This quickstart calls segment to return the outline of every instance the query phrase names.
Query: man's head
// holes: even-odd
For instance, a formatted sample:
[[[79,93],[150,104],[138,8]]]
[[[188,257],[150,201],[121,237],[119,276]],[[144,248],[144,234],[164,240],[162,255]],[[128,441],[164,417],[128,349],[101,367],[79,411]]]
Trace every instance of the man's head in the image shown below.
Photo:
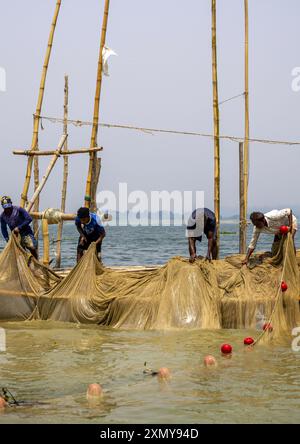
[[[82,224],[87,224],[89,222],[90,218],[90,213],[89,208],[86,207],[82,207],[78,209],[77,216]]]
[[[254,225],[258,228],[263,228],[265,225],[265,218],[263,213],[259,212],[253,212],[252,214],[251,212],[250,218],[253,224]]]
[[[8,196],[3,196],[1,199],[1,204],[6,214],[10,214],[12,211],[12,209],[13,207],[11,198]]]

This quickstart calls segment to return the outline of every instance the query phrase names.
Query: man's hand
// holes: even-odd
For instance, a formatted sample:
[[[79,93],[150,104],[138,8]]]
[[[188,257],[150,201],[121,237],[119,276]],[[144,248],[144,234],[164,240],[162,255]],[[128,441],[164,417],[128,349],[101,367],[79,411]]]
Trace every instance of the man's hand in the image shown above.
[[[19,229],[17,226],[13,231],[13,232],[17,237],[19,234]]]
[[[83,235],[81,235],[80,240],[80,245],[85,245],[83,244],[87,242],[87,241],[86,237]]]

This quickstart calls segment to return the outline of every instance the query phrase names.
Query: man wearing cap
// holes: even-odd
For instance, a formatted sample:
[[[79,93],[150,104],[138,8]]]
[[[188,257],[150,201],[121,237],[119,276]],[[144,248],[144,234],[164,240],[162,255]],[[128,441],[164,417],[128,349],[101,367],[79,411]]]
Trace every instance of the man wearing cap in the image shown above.
[[[217,259],[216,227],[216,220],[215,215],[212,211],[207,208],[202,208],[194,210],[188,221],[186,234],[188,238],[190,258],[190,262],[194,262],[197,256],[196,253],[196,241],[202,242],[203,233],[205,234],[208,240],[208,247],[207,251],[206,260]]]
[[[293,214],[290,208],[279,210],[273,210],[264,214],[260,212],[255,212],[251,213],[250,218],[254,226],[252,238],[248,247],[247,253],[245,258],[242,262],[243,266],[248,263],[249,259],[256,247],[260,234],[263,233],[274,235],[274,243],[278,242],[281,238],[280,229],[281,226],[288,226],[294,242],[294,238],[297,231],[297,219]],[[295,242],[294,244],[295,253],[296,253]]]
[[[92,242],[96,242],[96,251],[97,257],[101,251],[102,241],[106,234],[100,218],[96,213],[90,213],[89,208],[82,207],[79,208],[75,222],[76,227],[80,235],[77,248],[77,261],[78,263],[84,253],[84,251],[88,249]]]
[[[10,197],[4,195],[1,199],[1,204],[4,210],[0,217],[1,227],[1,231],[4,238],[8,243],[9,237],[7,225],[16,236],[21,235],[21,243],[22,247],[30,251],[31,254],[38,260],[37,247],[37,242],[35,238],[32,230],[30,226],[32,219],[28,212],[21,207],[14,206]]]

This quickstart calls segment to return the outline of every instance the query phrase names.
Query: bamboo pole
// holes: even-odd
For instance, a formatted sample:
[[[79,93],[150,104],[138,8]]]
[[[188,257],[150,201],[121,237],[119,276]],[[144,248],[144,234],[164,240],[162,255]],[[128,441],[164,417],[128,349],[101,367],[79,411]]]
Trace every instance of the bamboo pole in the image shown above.
[[[97,188],[99,180],[101,168],[101,158],[96,158],[95,161],[93,171],[93,177],[91,185],[91,194],[92,198],[91,205],[91,211],[96,211],[97,207],[96,200]]]
[[[39,163],[38,158],[35,157],[34,160],[34,190],[36,190],[38,186],[39,182]],[[39,222],[36,220],[34,220],[33,223],[33,228],[37,242],[37,251],[39,247],[38,244],[38,238],[39,226]],[[34,206],[34,210],[37,211],[39,210],[39,197],[38,197],[35,202]],[[38,149],[38,144],[37,142],[36,149]]]
[[[103,57],[102,59],[103,48],[105,44],[106,35],[108,18],[110,1],[109,0],[105,0],[104,12],[102,26],[100,45],[99,55],[98,59],[97,76],[96,89],[94,103],[94,107],[93,122],[91,138],[90,147],[93,148],[97,146],[97,140],[99,117],[100,96],[101,92],[102,80],[102,71]],[[90,156],[88,172],[86,184],[85,201],[84,205],[90,208],[93,201],[93,206],[95,206],[95,195],[92,196],[91,193],[93,177],[93,171],[95,171],[95,167],[97,156],[95,153],[90,153]]]
[[[239,232],[239,254],[245,254],[246,250],[246,221],[244,217],[244,211],[245,205],[244,196],[245,198],[244,191],[244,162],[243,153],[244,147],[241,141],[239,144],[239,195],[240,213],[239,217],[240,221]]]
[[[17,291],[5,289],[0,289],[0,294],[6,296],[6,295],[15,296],[23,296],[27,297],[29,296],[38,297],[38,295],[32,292],[28,292],[25,290],[21,291],[15,290]]]
[[[217,258],[219,257],[220,239],[220,170],[220,154],[219,131],[219,117],[218,94],[217,64],[217,54],[216,31],[216,0],[212,0],[211,4],[212,18],[212,64],[213,98],[213,108],[214,130],[214,210],[216,218],[216,222],[217,228],[216,227],[217,243]]]
[[[15,155],[37,156],[45,156],[54,155],[56,152],[56,150],[44,151],[38,151],[32,150],[34,151],[24,150],[14,150],[13,153]],[[80,149],[70,150],[66,150],[62,152],[59,156],[66,156],[76,154],[81,154],[93,152],[99,152],[103,150],[103,147],[98,147],[96,148]]]
[[[67,187],[68,171],[68,156],[65,156],[64,159],[63,176],[63,180],[61,200],[61,212],[64,213],[66,206]],[[67,135],[68,129],[68,125],[67,121],[68,117],[68,95],[69,89],[68,80],[68,76],[65,76],[64,97],[64,118],[63,133]],[[56,267],[60,269],[61,263],[61,242],[63,227],[63,221],[60,221],[58,225],[57,235],[56,256]],[[64,148],[65,153],[68,148],[66,140]]]
[[[45,218],[44,213],[45,212],[29,212],[30,216],[34,219],[43,219]],[[76,214],[62,214],[61,217],[62,220],[66,221],[70,221],[75,220],[76,216]]]
[[[38,145],[38,138],[39,124],[44,94],[46,78],[47,74],[50,57],[53,44],[53,40],[58,16],[59,14],[61,4],[61,0],[57,0],[55,11],[51,26],[45,58],[41,78],[39,92],[36,110],[34,120],[33,135],[32,140],[31,149],[36,150]],[[21,207],[25,207],[27,200],[27,196],[31,178],[32,167],[33,161],[33,157],[29,157],[28,160],[25,180],[21,197]],[[38,175],[37,164],[35,166],[35,179],[39,180],[38,179]]]
[[[43,264],[47,266],[49,265],[49,235],[48,220],[46,219],[42,219],[42,223],[43,243]]]
[[[56,154],[55,154],[50,162],[44,175],[42,179],[34,193],[31,199],[28,203],[26,207],[26,211],[30,211],[33,207],[34,203],[40,194],[57,160],[62,150],[67,139],[67,134],[64,134],[61,138],[58,146]]]
[[[244,158],[244,212],[243,218],[246,222],[247,218],[248,202],[248,195],[249,173],[249,72],[248,41],[248,0],[244,0],[245,27],[245,62],[244,60],[245,68],[245,129],[244,152],[243,158]]]

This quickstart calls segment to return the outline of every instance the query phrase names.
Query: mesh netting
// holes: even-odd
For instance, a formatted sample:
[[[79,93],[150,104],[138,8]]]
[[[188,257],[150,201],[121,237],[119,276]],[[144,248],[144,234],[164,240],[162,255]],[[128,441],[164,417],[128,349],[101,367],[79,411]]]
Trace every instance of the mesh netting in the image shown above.
[[[25,251],[14,236],[12,235],[6,247],[0,256],[0,320],[12,320],[29,319],[34,315],[39,295],[52,288],[60,281],[60,277],[48,268],[41,264]]]
[[[200,259],[191,264],[186,259],[179,257],[172,258],[165,266],[154,269],[140,269],[132,271],[110,269],[102,265],[98,260],[95,253],[95,244],[92,244],[77,266],[63,279],[33,259],[28,260],[28,256],[13,236],[0,258],[0,319],[18,319],[35,318],[69,322],[92,323],[119,328],[152,329],[191,328],[256,328],[259,322],[272,321],[273,331],[266,336],[276,340],[286,333],[290,334],[293,327],[300,324],[299,301],[299,269],[290,235],[281,240],[274,257],[254,257],[251,261],[249,267],[241,266],[241,255],[236,255],[210,263]],[[280,284],[283,279],[288,285],[288,290],[283,293],[280,288]]]

